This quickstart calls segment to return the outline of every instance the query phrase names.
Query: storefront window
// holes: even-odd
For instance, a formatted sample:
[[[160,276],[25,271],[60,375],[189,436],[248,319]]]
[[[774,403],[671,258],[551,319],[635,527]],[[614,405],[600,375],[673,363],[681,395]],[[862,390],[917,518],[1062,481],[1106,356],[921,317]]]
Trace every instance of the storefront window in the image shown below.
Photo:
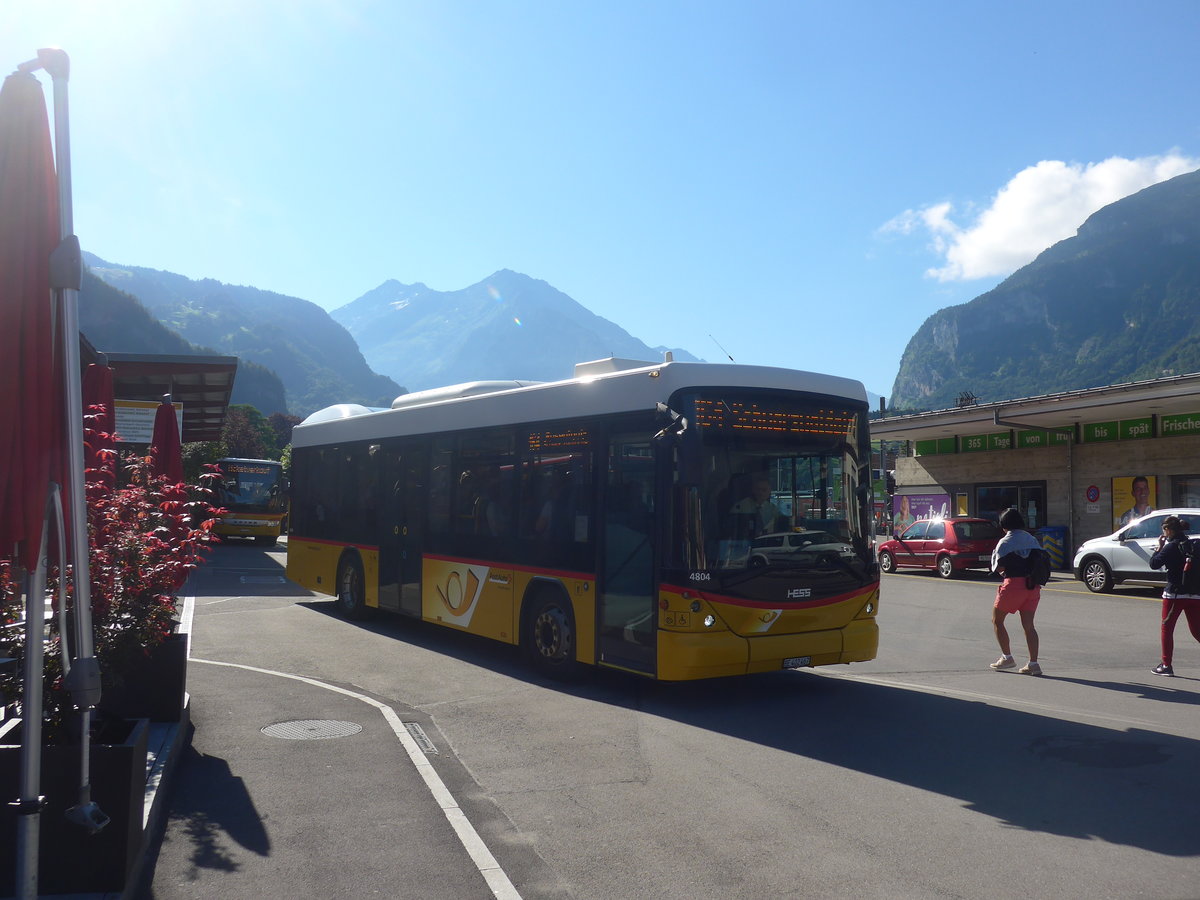
[[[1034,484],[1021,484],[977,486],[976,491],[976,505],[977,515],[998,522],[1000,516],[1006,509],[1014,507],[1020,511],[1025,520],[1028,529],[1035,529],[1047,524],[1045,520],[1045,493],[1044,482]]]
[[[1177,507],[1200,507],[1200,475],[1178,475],[1172,477],[1172,506]]]

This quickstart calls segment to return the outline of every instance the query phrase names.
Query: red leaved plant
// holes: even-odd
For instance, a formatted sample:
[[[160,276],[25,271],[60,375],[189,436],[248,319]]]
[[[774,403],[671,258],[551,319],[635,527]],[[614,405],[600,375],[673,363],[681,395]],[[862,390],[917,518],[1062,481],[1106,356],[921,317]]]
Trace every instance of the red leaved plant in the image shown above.
[[[152,473],[151,458],[128,453],[122,459],[126,476],[122,486],[115,486],[114,469],[118,454],[103,447],[112,437],[93,430],[93,416],[84,416],[89,467],[85,468],[85,479],[94,649],[105,685],[118,684],[129,661],[145,654],[173,633],[179,590],[216,540],[210,529],[215,516],[222,513],[210,504],[219,475],[217,466],[206,466],[199,485],[174,484]],[[19,586],[12,583],[12,559],[0,558],[0,657],[12,657],[19,662],[0,671],[0,704],[15,709],[20,704],[22,676],[20,662],[24,655],[23,629],[14,625],[21,618]],[[48,621],[44,685],[45,719],[49,725],[62,724],[71,702],[63,689],[58,620]],[[57,584],[58,571],[56,567],[48,574],[51,587]],[[68,594],[74,590],[68,569]]]

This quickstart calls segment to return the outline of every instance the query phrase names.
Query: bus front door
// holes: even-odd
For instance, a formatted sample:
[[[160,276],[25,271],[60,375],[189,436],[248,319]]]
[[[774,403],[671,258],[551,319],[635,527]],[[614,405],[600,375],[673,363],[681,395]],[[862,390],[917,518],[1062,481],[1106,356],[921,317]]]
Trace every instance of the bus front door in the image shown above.
[[[405,486],[404,509],[400,530],[399,555],[400,605],[402,611],[420,617],[422,609],[421,591],[422,575],[422,550],[428,491],[428,464],[425,450],[414,446],[408,448],[401,460]]]
[[[609,440],[602,535],[598,618],[599,658],[602,663],[653,674],[656,660],[656,611],[653,570],[653,537],[654,459],[651,445],[643,433],[638,435],[614,435]]]
[[[426,466],[424,453],[415,448],[387,446],[384,454],[381,483],[384,495],[384,516],[380,529],[379,601],[382,608],[420,617],[421,546],[425,513]]]

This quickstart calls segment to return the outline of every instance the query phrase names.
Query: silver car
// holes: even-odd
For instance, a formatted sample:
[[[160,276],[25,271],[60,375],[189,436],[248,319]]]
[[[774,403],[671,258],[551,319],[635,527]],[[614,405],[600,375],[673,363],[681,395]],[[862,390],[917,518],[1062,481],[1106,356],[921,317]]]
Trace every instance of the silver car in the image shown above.
[[[1150,568],[1149,561],[1157,549],[1163,521],[1168,515],[1174,515],[1188,523],[1189,534],[1200,535],[1200,509],[1192,508],[1159,509],[1132,522],[1111,535],[1085,541],[1077,550],[1073,563],[1074,577],[1083,582],[1092,592],[1105,593],[1112,591],[1115,585],[1128,581],[1156,585],[1166,584],[1166,569],[1155,570]]]
[[[807,530],[796,532],[782,532],[760,536],[752,541],[747,566],[763,566],[773,563],[785,563],[793,565],[813,566],[828,565],[841,558],[853,558],[853,548],[838,537],[821,530]]]

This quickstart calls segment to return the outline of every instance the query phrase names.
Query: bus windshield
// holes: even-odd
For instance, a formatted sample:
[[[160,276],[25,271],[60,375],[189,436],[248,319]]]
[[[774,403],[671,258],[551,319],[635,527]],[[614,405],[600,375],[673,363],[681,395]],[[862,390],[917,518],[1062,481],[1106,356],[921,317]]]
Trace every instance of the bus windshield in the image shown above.
[[[282,510],[281,482],[282,468],[279,463],[268,461],[230,460],[226,459],[219,462],[223,477],[220,485],[218,505],[235,512],[274,512]]]
[[[678,450],[681,456],[674,493],[674,522],[679,539],[670,542],[680,556],[668,565],[689,571],[750,574],[751,570],[808,574],[821,579],[839,574],[857,581],[868,579],[871,560],[865,493],[860,490],[865,453],[860,445],[865,429],[862,412],[815,401],[810,403],[794,397],[764,402],[760,395],[752,404],[729,396],[716,399],[695,396],[687,402],[692,424]]]

